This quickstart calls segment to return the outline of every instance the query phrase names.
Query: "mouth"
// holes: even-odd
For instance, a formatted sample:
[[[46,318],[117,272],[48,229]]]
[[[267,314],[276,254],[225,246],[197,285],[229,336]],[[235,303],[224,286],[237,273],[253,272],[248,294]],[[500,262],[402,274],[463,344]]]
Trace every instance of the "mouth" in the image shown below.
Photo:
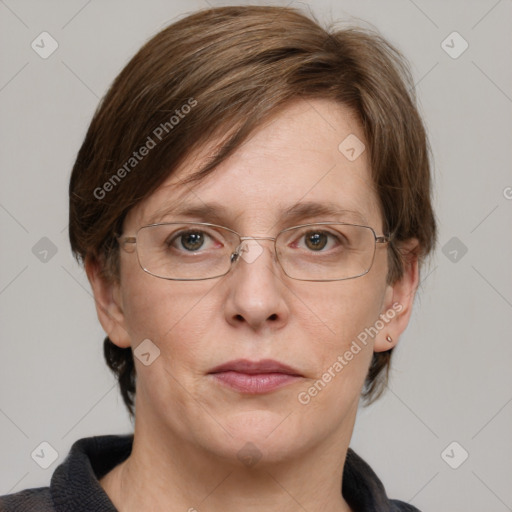
[[[218,382],[239,392],[247,394],[262,394],[270,392],[297,381],[303,377],[296,369],[273,360],[252,361],[240,359],[227,362],[214,368],[209,372]]]

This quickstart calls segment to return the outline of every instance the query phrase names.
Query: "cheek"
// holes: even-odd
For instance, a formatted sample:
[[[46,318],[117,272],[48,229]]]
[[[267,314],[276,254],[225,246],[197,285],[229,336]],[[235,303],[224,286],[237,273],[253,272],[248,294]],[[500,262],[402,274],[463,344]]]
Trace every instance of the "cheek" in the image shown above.
[[[321,300],[315,295],[299,294],[305,304],[312,305],[308,315],[306,309],[296,316],[301,323],[300,329],[305,334],[304,339],[309,340],[307,350],[311,361],[315,361],[314,373],[297,396],[298,402],[304,405],[310,404],[309,413],[316,409],[325,411],[326,407],[335,415],[343,414],[354,400],[358,400],[373,354],[373,339],[365,330],[374,325],[379,317],[385,290],[385,283],[383,278],[374,279],[381,274],[374,273],[351,281],[335,282],[323,287]]]
[[[208,280],[200,283],[168,281],[140,272],[125,289],[124,306],[125,317],[133,349],[143,340],[150,339],[160,350],[159,356],[150,366],[145,366],[135,357],[136,370],[138,377],[137,394],[143,396],[143,401],[157,410],[166,410],[170,399],[181,416],[190,408],[190,396],[196,396],[198,391],[197,386],[208,364],[209,359],[205,344],[212,325],[212,315],[219,315],[219,308],[216,312],[207,299],[215,284]]]
[[[334,350],[341,350],[368,327],[374,324],[380,314],[385,292],[385,281],[376,271],[373,276],[368,275],[352,280],[326,283],[322,283],[322,289],[318,291],[310,287],[294,291],[301,300],[301,311],[296,311],[297,321],[301,323],[304,330],[309,333],[309,338],[312,342],[316,342],[317,348],[321,351],[330,353]]]
[[[186,345],[187,349],[193,351],[196,343],[204,337],[211,312],[207,310],[209,300],[203,300],[211,292],[216,283],[210,281],[194,282],[182,282],[159,279],[143,272],[138,272],[136,276],[128,281],[129,285],[124,288],[123,305],[128,330],[134,346],[147,337],[158,345],[169,344],[173,340],[177,340],[175,349],[181,344]]]

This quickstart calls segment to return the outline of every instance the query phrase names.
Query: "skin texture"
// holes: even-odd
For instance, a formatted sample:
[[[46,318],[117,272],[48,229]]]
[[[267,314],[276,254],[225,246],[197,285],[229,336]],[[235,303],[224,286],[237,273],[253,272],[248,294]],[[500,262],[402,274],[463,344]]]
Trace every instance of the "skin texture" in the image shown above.
[[[160,349],[160,356],[148,367],[135,358],[137,377],[135,437],[132,455],[99,481],[120,511],[179,511],[187,510],[350,511],[340,492],[343,465],[353,429],[360,393],[374,351],[386,350],[395,345],[408,322],[419,277],[416,258],[407,261],[404,278],[392,286],[386,284],[387,247],[378,245],[371,272],[356,279],[323,283],[292,280],[285,275],[275,259],[272,241],[259,241],[263,251],[252,263],[240,259],[231,272],[220,278],[195,282],[168,281],[151,276],[140,268],[135,251],[121,251],[121,276],[118,285],[102,281],[96,261],[88,259],[85,267],[94,292],[99,319],[114,344],[135,349],[142,340],[149,339]],[[158,190],[128,213],[123,234],[131,236],[170,206],[188,203],[219,203],[226,208],[225,217],[215,222],[208,218],[181,218],[190,221],[214,222],[251,236],[275,236],[281,229],[306,222],[339,221],[362,223],[355,216],[302,218],[291,223],[280,211],[301,201],[334,202],[342,209],[356,212],[381,236],[382,218],[370,176],[366,151],[352,163],[337,148],[350,133],[364,141],[362,130],[349,110],[329,100],[296,100],[257,130],[243,146],[201,183],[183,186],[178,179],[197,169],[216,141],[187,161]],[[270,358],[298,369],[303,378],[268,394],[248,396],[220,384],[208,373],[214,366],[239,358],[255,361]],[[306,406],[296,398],[318,380],[365,328],[373,325],[396,302],[403,307]],[[261,456],[256,464],[246,465],[236,456],[251,450]],[[168,214],[157,221],[180,220]],[[407,245],[411,249],[417,242],[412,239]]]

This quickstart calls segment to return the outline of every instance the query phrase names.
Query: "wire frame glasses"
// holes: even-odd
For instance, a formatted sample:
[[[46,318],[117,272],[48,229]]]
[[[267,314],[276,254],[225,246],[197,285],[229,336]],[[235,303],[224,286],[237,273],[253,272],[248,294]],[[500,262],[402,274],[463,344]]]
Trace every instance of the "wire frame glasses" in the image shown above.
[[[191,281],[217,278],[226,275],[242,258],[247,263],[253,263],[263,251],[263,247],[257,240],[273,240],[276,259],[285,274],[292,279],[307,281],[333,281],[350,279],[366,275],[373,265],[377,244],[387,244],[392,238],[388,235],[377,236],[372,227],[347,223],[327,222],[304,224],[284,229],[274,237],[256,237],[244,236],[226,227],[209,223],[187,222],[168,222],[148,225],[140,228],[134,236],[121,236],[118,240],[124,249],[132,253],[135,246],[139,263],[144,271],[156,277],[170,280]]]

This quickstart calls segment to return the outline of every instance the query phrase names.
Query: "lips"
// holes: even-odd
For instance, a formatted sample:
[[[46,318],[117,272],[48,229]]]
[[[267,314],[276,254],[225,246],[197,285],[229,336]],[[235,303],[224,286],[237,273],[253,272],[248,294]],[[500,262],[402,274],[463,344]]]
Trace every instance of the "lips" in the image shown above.
[[[299,376],[301,376],[299,372],[293,368],[276,361],[268,359],[255,362],[244,359],[237,360],[233,360],[218,366],[211,370],[210,373],[217,373],[231,371],[252,375],[254,374],[277,373]]]
[[[239,359],[222,364],[214,368],[209,372],[218,382],[231,388],[239,392],[249,394],[261,394],[271,392],[298,380],[303,377],[298,370],[274,360],[251,361],[243,359]]]

